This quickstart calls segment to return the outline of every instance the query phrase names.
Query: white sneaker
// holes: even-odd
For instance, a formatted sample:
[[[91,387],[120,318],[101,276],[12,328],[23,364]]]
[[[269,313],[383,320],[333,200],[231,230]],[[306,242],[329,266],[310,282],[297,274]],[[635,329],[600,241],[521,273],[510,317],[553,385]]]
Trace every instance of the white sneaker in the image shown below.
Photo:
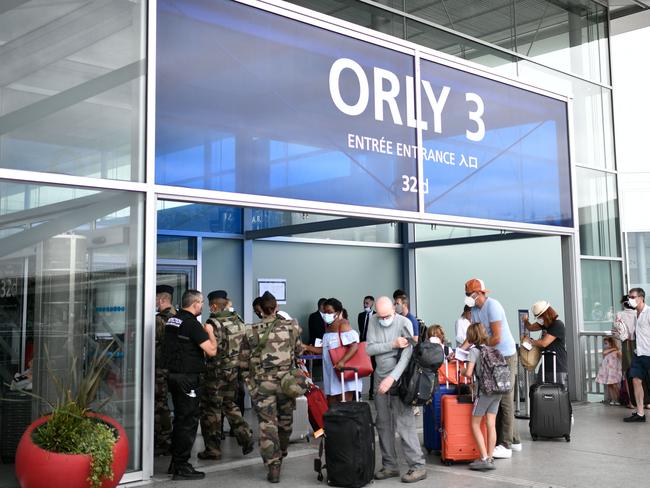
[[[507,459],[512,457],[512,450],[507,448],[502,445],[497,445],[494,450],[493,453],[493,458],[498,459]]]
[[[517,452],[521,452],[523,448],[522,444],[520,443],[512,443],[511,446],[511,450]]]

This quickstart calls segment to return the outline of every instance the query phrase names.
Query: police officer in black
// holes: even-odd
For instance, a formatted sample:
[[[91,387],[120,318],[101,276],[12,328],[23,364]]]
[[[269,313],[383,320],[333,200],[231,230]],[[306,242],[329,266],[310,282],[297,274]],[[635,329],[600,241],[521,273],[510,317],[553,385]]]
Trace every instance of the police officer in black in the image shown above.
[[[174,416],[171,445],[172,459],[169,470],[173,480],[194,480],[204,478],[205,473],[198,471],[188,462],[195,439],[200,418],[199,401],[200,378],[206,367],[205,356],[216,356],[217,344],[211,324],[201,325],[196,317],[201,314],[204,302],[202,293],[197,290],[188,290],[182,295],[181,310],[167,321],[165,333],[164,358],[169,371],[169,378],[168,382],[174,406]]]

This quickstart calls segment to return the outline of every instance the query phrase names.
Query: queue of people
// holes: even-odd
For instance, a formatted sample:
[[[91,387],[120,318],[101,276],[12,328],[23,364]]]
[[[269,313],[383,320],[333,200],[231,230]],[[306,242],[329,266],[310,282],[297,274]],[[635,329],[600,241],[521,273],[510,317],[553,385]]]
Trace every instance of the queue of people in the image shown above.
[[[188,290],[182,295],[180,311],[171,306],[172,289],[163,285],[157,288],[156,384],[156,453],[171,453],[169,472],[175,480],[201,479],[205,475],[189,464],[190,452],[200,423],[205,446],[198,459],[215,460],[221,459],[222,416],[226,416],[244,456],[253,451],[253,434],[235,401],[240,382],[246,383],[259,424],[259,446],[269,482],[276,483],[280,480],[282,461],[287,454],[296,400],[292,389],[298,388],[292,370],[303,353],[321,354],[323,359],[323,390],[330,405],[340,401],[342,394],[350,402],[361,385],[353,381],[342,382],[336,373],[356,352],[359,341],[365,341],[367,354],[372,358],[374,370],[370,396],[374,401],[382,465],[374,475],[377,480],[400,477],[403,482],[416,482],[426,478],[425,460],[416,430],[415,409],[391,393],[411,358],[413,340],[417,340],[421,322],[410,312],[408,295],[397,289],[392,298],[364,296],[364,309],[358,316],[359,332],[350,326],[347,312],[340,300],[333,298],[318,300],[318,310],[309,317],[311,344],[302,344],[299,322],[279,312],[277,301],[269,292],[254,300],[253,309],[260,321],[247,326],[234,310],[225,290],[216,290],[207,295],[211,314],[203,326],[197,319],[203,309],[203,294],[196,290]],[[465,304],[454,331],[456,346],[467,351],[469,358],[461,374],[476,379],[482,368],[480,351],[484,345],[496,349],[509,367],[510,384],[514,385],[517,366],[516,346],[502,305],[490,293],[481,279],[473,278],[464,283]],[[493,395],[478,390],[472,413],[472,431],[480,448],[480,458],[470,465],[471,469],[483,470],[494,469],[493,459],[508,458],[522,447],[514,416],[514,394],[511,390]],[[557,357],[558,382],[566,386],[568,381],[564,325],[549,302],[541,300],[531,307],[532,323],[524,316],[524,325],[528,331],[543,331],[539,339],[526,339],[544,350],[553,351]],[[632,360],[630,375],[644,373],[650,365],[650,336],[643,336],[648,323],[643,306],[637,307],[637,342],[641,332],[641,359]],[[426,330],[425,340],[443,344],[445,357],[454,358],[454,351],[447,346],[443,327],[434,324]],[[172,429],[165,421],[166,385],[175,407]],[[329,350],[348,345],[346,355],[334,365],[330,359]],[[396,445],[398,441],[408,466],[407,473],[400,473]],[[635,288],[631,293],[636,305],[643,305],[643,291]],[[645,421],[642,408],[632,416],[630,421]],[[483,436],[480,425],[484,417],[487,424],[487,440]]]

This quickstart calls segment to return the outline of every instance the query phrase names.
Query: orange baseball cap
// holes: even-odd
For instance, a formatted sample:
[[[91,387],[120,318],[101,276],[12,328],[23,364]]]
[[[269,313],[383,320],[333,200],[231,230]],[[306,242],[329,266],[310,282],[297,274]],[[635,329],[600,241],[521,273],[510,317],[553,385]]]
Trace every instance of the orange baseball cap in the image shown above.
[[[483,280],[475,278],[468,280],[465,284],[465,293],[469,294],[477,292],[487,293],[491,290],[486,289]]]

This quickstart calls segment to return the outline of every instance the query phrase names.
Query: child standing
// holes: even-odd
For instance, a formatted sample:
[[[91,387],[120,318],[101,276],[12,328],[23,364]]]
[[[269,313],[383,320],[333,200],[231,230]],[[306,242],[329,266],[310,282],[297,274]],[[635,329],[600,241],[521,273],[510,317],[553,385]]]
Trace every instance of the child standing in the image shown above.
[[[607,392],[610,400],[609,405],[620,405],[619,401],[620,385],[622,377],[622,372],[621,353],[615,340],[613,337],[605,337],[603,341],[603,357],[596,379],[596,383],[607,385]]]
[[[496,418],[502,394],[487,394],[477,389],[472,414],[471,425],[473,435],[480,452],[481,458],[470,463],[469,468],[478,471],[491,470],[495,469],[493,454],[496,444]],[[487,344],[488,336],[485,327],[480,323],[474,323],[469,326],[467,330],[466,342],[472,345],[469,351],[469,362],[467,367],[461,370],[461,374],[469,378],[473,375],[478,378],[481,371],[481,359],[480,346]],[[485,416],[487,431],[487,449],[481,429],[481,422]],[[478,381],[474,381],[475,385],[478,385]]]
[[[451,350],[446,344],[446,340],[444,330],[441,325],[433,324],[426,329],[426,339],[431,342],[438,343],[442,345],[445,357],[449,357]]]

